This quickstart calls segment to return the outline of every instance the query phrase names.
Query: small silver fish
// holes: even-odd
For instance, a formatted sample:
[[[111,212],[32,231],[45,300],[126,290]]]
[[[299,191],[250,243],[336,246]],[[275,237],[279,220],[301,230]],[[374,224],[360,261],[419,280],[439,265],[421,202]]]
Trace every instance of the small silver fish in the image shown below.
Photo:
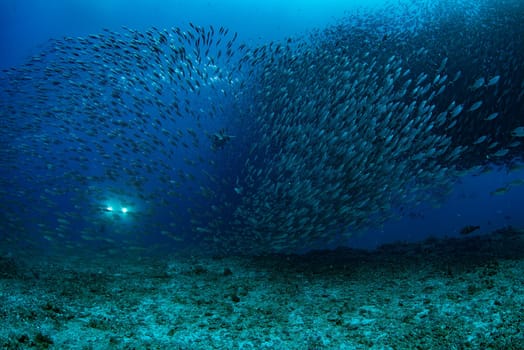
[[[516,128],[512,131],[512,136],[515,137],[524,137],[524,126],[520,126]]]
[[[470,112],[474,111],[478,109],[482,106],[483,102],[482,101],[478,101],[476,102],[470,107],[468,111]]]
[[[487,136],[485,135],[481,136],[473,143],[475,144],[479,144],[483,142],[487,139]]]
[[[487,82],[486,86],[491,86],[497,84],[500,78],[500,76],[498,75],[492,78]]]
[[[496,113],[493,113],[486,117],[485,120],[489,121],[494,119],[498,117],[499,113],[498,112],[494,112]]]
[[[485,78],[482,77],[478,79],[468,88],[471,90],[476,90],[484,86],[485,82]]]

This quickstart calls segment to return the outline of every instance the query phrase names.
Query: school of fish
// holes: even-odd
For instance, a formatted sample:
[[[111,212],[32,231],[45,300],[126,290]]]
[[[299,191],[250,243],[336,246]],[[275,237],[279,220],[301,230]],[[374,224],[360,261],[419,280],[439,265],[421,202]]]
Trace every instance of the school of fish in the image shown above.
[[[208,252],[256,254],[268,252],[288,252],[343,243],[350,236],[398,216],[398,207],[442,201],[460,176],[502,166],[510,170],[520,168],[524,144],[524,3],[516,0],[494,1],[447,0],[436,2],[399,2],[381,9],[348,14],[332,25],[280,41],[254,47],[240,42],[241,33],[231,33],[227,28],[190,24],[185,28],[137,30],[125,28],[90,35],[52,40],[20,66],[5,69],[0,75],[0,114],[2,130],[0,155],[1,239],[11,244],[79,248],[91,241],[140,247],[137,243],[160,234],[166,241]]]

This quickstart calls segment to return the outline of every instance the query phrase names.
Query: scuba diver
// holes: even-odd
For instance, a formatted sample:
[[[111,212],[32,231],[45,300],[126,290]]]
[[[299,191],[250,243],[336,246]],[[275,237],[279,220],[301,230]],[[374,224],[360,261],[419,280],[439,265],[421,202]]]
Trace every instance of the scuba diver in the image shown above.
[[[228,135],[225,133],[225,129],[220,129],[219,132],[213,134],[209,136],[211,140],[212,144],[211,149],[214,151],[221,149],[233,138],[236,136]]]

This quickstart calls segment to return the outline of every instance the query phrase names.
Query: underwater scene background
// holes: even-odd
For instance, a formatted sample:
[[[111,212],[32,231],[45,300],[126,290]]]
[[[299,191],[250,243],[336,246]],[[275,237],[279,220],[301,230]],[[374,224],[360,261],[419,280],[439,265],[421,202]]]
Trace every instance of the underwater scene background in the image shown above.
[[[0,332],[3,348],[328,348],[522,348],[522,228],[524,224],[524,2],[516,0],[370,1],[29,1],[3,1],[0,5],[0,245],[4,331]],[[484,310],[475,315],[466,310],[502,306],[505,311]],[[146,314],[156,319],[135,319]]]

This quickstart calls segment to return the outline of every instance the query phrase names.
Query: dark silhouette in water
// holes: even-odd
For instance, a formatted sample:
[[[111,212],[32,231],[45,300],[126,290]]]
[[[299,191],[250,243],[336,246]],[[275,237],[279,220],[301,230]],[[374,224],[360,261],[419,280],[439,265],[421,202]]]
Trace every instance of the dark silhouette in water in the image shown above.
[[[467,235],[481,228],[480,227],[480,226],[467,225],[460,230],[460,234],[463,235]]]
[[[215,151],[219,149],[222,149],[231,139],[235,137],[236,136],[228,135],[226,134],[224,129],[221,129],[219,132],[215,133],[210,136],[212,143],[212,150]]]

